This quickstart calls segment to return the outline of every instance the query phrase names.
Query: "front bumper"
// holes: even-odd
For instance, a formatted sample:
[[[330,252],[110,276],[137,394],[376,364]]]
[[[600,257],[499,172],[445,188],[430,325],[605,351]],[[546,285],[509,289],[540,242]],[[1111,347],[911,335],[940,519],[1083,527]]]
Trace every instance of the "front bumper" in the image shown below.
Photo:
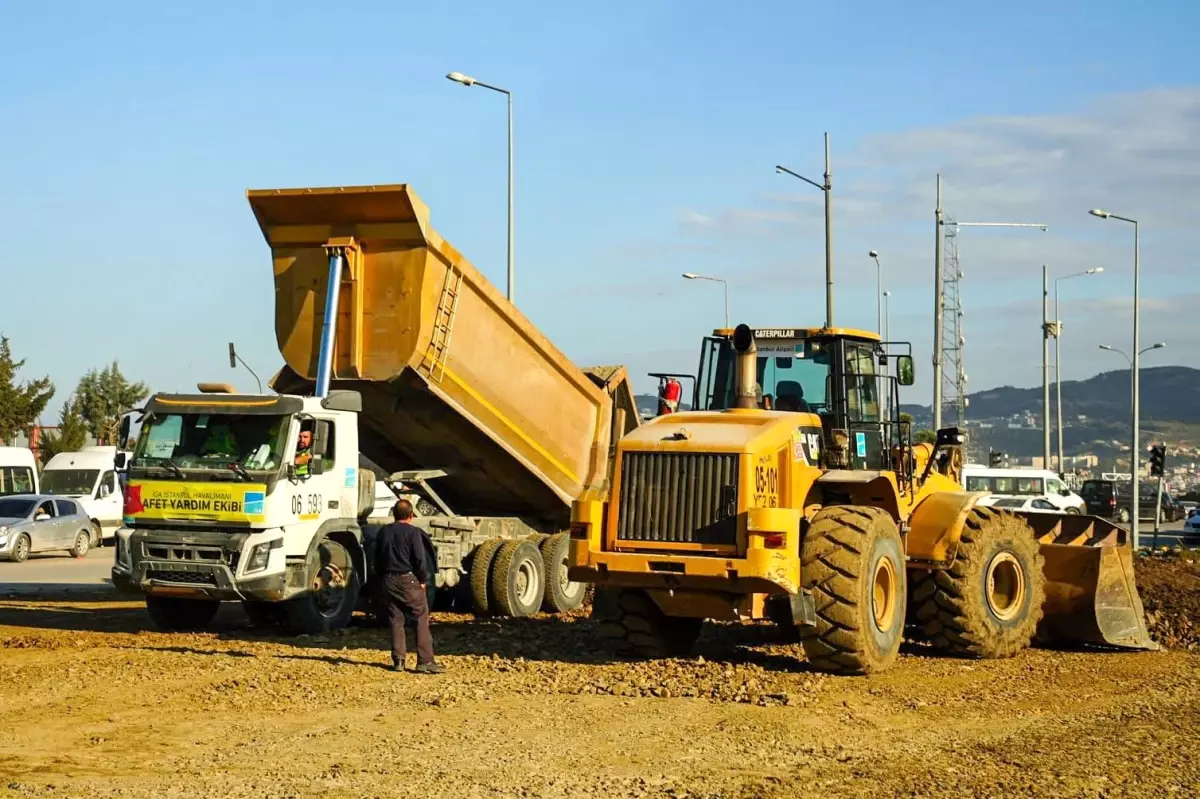
[[[134,590],[147,594],[231,601],[283,601],[296,592],[294,587],[290,592],[285,569],[238,579],[236,571],[250,533],[171,533],[149,530],[136,530],[121,542],[122,551],[112,569],[112,581],[119,590]]]

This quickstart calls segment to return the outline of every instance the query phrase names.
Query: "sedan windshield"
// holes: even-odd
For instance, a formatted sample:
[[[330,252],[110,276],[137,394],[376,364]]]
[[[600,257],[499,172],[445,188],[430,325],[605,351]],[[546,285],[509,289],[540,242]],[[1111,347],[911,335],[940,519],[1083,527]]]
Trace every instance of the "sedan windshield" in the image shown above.
[[[42,492],[48,494],[70,496],[87,496],[91,494],[100,470],[70,469],[55,469],[42,472]]]
[[[0,518],[12,518],[23,519],[27,517],[34,507],[34,500],[14,498],[0,498]]]
[[[229,471],[232,463],[248,470],[273,470],[279,467],[288,429],[288,416],[249,415],[167,414],[149,417],[144,423],[134,456],[133,467],[160,466],[167,468]]]

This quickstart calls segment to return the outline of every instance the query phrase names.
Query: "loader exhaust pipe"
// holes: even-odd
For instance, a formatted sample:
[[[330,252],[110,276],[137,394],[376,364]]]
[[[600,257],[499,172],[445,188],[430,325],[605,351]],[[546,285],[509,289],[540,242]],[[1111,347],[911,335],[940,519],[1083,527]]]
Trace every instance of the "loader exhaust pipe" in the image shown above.
[[[757,351],[753,331],[746,324],[739,324],[734,330],[732,341],[734,349],[737,354],[736,393],[735,408],[744,409],[758,408],[758,398],[755,389],[757,382]]]

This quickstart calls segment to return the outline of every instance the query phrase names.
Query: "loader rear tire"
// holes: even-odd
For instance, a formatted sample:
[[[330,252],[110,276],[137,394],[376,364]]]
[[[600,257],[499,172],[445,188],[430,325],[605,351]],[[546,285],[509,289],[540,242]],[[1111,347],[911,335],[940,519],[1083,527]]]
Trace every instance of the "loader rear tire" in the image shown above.
[[[637,589],[597,589],[593,605],[593,616],[599,620],[600,635],[614,648],[619,656],[632,659],[654,659],[685,657],[690,654],[702,630],[703,619],[667,616],[644,591]]]
[[[470,587],[474,613],[478,615],[487,615],[491,609],[490,596],[490,572],[497,553],[504,539],[494,538],[486,541],[476,547],[471,556],[470,577]]]
[[[903,546],[896,523],[886,511],[874,507],[834,506],[821,510],[811,521],[801,547],[801,579],[803,587],[813,593],[816,605],[816,627],[800,627],[801,641],[808,661],[819,670],[841,674],[863,674],[881,671],[895,662],[902,641],[907,601],[906,571]]]
[[[915,614],[923,627],[924,636],[936,648],[964,656],[989,659],[1012,657],[1029,646],[1041,618],[1044,595],[1043,558],[1033,531],[1026,522],[1010,513],[987,507],[976,507],[968,515],[954,561],[948,569],[923,573],[913,591],[913,600],[920,603]]]

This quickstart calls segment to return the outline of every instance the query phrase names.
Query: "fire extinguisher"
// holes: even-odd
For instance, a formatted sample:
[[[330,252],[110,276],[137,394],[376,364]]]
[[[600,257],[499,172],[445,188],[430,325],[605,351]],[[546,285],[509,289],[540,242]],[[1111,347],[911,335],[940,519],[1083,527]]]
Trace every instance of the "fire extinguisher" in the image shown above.
[[[679,403],[682,393],[682,387],[680,381],[672,377],[661,377],[659,382],[658,397],[658,414],[662,415],[677,412]]]

